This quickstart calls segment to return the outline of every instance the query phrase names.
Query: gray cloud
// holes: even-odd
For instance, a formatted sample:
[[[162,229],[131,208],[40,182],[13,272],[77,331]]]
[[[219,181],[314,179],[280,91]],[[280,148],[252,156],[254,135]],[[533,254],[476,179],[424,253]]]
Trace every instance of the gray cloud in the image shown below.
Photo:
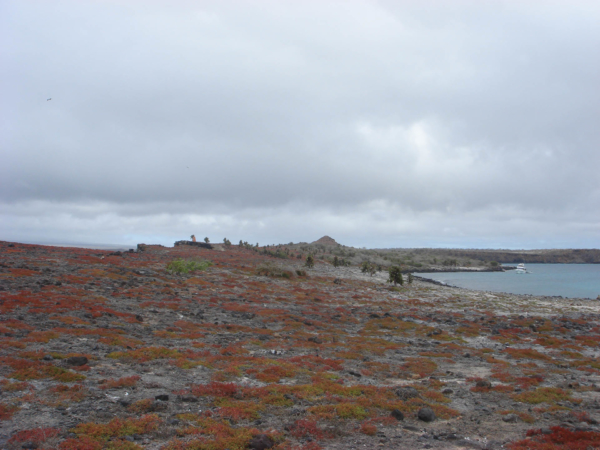
[[[342,242],[369,246],[430,245],[524,247],[599,246],[600,240],[599,136],[596,122],[600,112],[600,62],[594,53],[600,46],[600,9],[594,2],[559,3],[513,2],[464,3],[371,1],[282,3],[210,2],[76,2],[6,1],[1,8],[0,80],[5,101],[1,103],[0,230],[5,239],[103,241],[116,242],[156,239],[166,243],[181,235],[213,233],[260,241],[312,240],[329,233]]]

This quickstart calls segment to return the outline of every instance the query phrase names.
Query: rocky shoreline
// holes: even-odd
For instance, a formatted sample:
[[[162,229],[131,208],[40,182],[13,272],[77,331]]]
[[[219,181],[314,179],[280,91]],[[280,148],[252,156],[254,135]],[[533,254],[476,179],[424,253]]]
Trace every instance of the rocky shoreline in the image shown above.
[[[497,267],[484,267],[470,268],[466,267],[452,268],[433,268],[414,270],[403,270],[403,273],[417,272],[422,273],[444,273],[451,272],[449,273],[468,272],[504,272],[508,270],[515,270],[517,266],[499,266]]]
[[[555,449],[589,441],[589,448],[600,448],[600,302],[472,291],[416,279],[412,284],[390,287],[383,272],[368,277],[352,266],[335,268],[323,262],[308,270],[298,261],[275,259],[238,246],[217,246],[213,249],[184,245],[173,248],[148,245],[140,252],[115,252],[0,242],[0,448],[118,449],[347,449],[370,448],[397,449],[467,449],[534,448],[555,437]],[[180,274],[167,269],[173,260],[210,261],[214,264],[206,270]]]

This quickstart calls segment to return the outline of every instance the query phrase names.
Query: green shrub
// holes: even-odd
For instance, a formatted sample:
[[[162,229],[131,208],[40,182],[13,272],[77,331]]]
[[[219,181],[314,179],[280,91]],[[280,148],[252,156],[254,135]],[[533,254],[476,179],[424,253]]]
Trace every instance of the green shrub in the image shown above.
[[[314,266],[314,258],[313,256],[309,254],[306,259],[305,266],[308,268],[313,268]]]
[[[389,274],[388,283],[394,283],[394,286],[398,284],[403,285],[403,279],[400,267],[396,266],[391,266],[388,271]]]
[[[368,261],[364,261],[361,266],[361,272],[363,273],[367,273],[371,276],[373,276],[377,270],[376,266],[372,263]]]
[[[290,279],[293,277],[293,272],[289,270],[284,269],[275,265],[271,263],[265,263],[258,266],[256,271],[257,275],[258,275],[283,278]]]
[[[190,272],[204,270],[213,265],[211,261],[205,260],[202,261],[186,260],[179,259],[169,262],[166,267],[167,271],[178,274],[186,274]]]

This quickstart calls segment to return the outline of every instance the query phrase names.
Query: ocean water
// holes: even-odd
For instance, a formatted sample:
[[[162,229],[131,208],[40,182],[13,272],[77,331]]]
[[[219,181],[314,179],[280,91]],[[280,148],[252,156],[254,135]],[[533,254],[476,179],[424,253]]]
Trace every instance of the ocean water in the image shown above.
[[[469,289],[497,292],[504,292],[518,294],[528,294],[540,296],[560,296],[570,298],[589,298],[596,299],[600,294],[600,264],[525,264],[529,273],[519,274],[512,270],[504,272],[455,272],[433,273],[414,273],[416,275],[442,282],[451,285]]]

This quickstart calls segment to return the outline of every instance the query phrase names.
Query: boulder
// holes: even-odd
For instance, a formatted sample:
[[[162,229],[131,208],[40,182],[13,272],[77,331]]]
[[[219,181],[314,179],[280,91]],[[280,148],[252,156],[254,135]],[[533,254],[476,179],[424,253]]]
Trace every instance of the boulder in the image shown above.
[[[417,414],[418,419],[425,422],[431,422],[435,420],[436,418],[434,411],[430,408],[428,407],[424,407],[420,409],[419,410]]]
[[[74,356],[66,359],[66,363],[72,366],[81,366],[85,365],[89,362],[87,357],[83,356]]]
[[[481,379],[476,382],[476,387],[490,389],[492,386],[491,382],[489,380],[485,379]]]
[[[414,387],[408,386],[403,386],[405,387],[401,387],[396,390],[396,394],[400,399],[404,401],[408,400],[412,398],[417,398],[420,396],[418,392]]]
[[[274,442],[271,437],[265,434],[260,434],[253,437],[250,441],[248,445],[250,449],[257,450],[264,450],[272,448],[274,446]]]
[[[403,421],[404,419],[404,414],[399,409],[395,409],[393,410],[392,410],[390,415],[394,418],[399,421]]]

